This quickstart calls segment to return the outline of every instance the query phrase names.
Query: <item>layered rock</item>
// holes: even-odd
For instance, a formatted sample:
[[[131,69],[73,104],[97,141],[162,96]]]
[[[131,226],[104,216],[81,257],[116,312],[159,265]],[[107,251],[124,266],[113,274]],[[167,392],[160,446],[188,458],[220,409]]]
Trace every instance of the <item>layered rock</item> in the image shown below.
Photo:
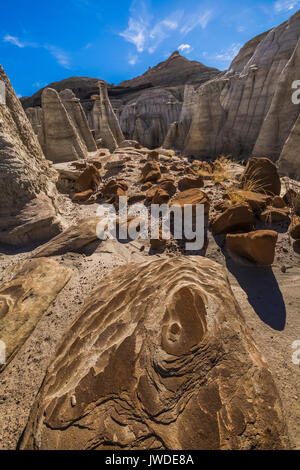
[[[0,69],[0,79],[5,83],[6,93],[6,105],[0,105],[0,190],[1,194],[0,203],[0,242],[20,245],[34,241],[39,241],[57,234],[61,228],[61,220],[58,214],[58,196],[54,182],[54,176],[44,156],[37,139],[17,97],[1,66]]]
[[[71,118],[74,125],[78,132],[82,142],[86,147],[88,152],[92,152],[97,150],[96,142],[89,127],[88,121],[85,113],[84,112],[79,99],[75,95],[71,90],[68,89],[61,91],[59,95],[68,113]]]
[[[86,146],[82,141],[76,128],[71,119],[56,90],[48,88],[43,91],[42,98],[43,122],[44,144],[43,148],[46,158],[56,163],[71,161],[85,158],[87,154],[87,150]]]
[[[112,152],[124,141],[124,137],[122,132],[120,126],[119,122],[115,114],[110,101],[108,97],[107,88],[107,84],[103,81],[99,81],[99,99],[95,99],[93,111],[93,123],[96,136],[96,139],[102,139],[103,147],[107,148]]]
[[[280,168],[286,173],[295,175],[299,169],[293,143],[297,141],[298,126],[294,127],[299,115],[300,105],[292,104],[292,82],[299,78],[299,57],[300,11],[281,25],[249,41],[241,50],[226,73],[202,85],[196,92],[192,122],[184,143],[184,153],[207,158],[216,157],[223,153],[230,154],[238,158],[248,158],[252,153],[259,157],[269,157],[274,161],[281,161]],[[181,145],[177,144],[176,139],[169,139],[166,145],[182,147],[182,136]],[[179,133],[180,126],[176,125]],[[290,142],[286,140],[290,137]]]
[[[283,449],[287,446],[286,432],[280,399],[271,374],[253,340],[221,266],[205,258],[184,258],[161,259],[143,264],[130,264],[115,271],[91,294],[88,302],[66,336],[52,361],[31,412],[28,424],[21,440],[21,449],[178,449]]]

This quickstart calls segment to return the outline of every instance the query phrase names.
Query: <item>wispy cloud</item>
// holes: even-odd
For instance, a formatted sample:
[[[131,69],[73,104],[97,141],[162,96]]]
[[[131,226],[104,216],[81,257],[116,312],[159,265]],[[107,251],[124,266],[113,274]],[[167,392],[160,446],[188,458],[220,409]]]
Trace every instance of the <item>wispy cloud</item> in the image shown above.
[[[52,45],[47,45],[43,47],[50,52],[52,56],[56,59],[57,63],[61,65],[63,67],[67,69],[71,68],[70,67],[70,60],[68,56],[64,51],[57,47]]]
[[[19,38],[15,36],[9,35],[11,34],[6,34],[3,38],[3,42],[8,43],[19,48],[25,48],[29,47],[34,48],[41,48],[47,50],[56,60],[62,67],[66,68],[70,68],[70,60],[66,52],[56,46],[52,45],[40,45],[35,43],[23,41],[19,40]]]
[[[279,13],[292,10],[299,6],[300,6],[300,0],[277,0],[274,5],[275,11]]]
[[[25,44],[20,41],[17,37],[16,37],[8,34],[3,37],[3,41],[14,45],[20,48],[24,48],[25,46]]]
[[[180,31],[183,35],[187,35],[189,33],[194,29],[199,26],[203,29],[205,29],[212,18],[213,14],[212,10],[206,10],[205,12],[201,12],[197,14],[189,15],[185,18],[184,23],[180,30]]]
[[[240,43],[233,43],[227,48],[218,53],[214,56],[214,59],[226,62],[230,62],[236,57],[240,50],[242,46],[242,44]]]
[[[191,46],[192,45],[186,44],[182,44],[178,47],[178,51],[179,50],[182,52],[189,53],[193,50]]]
[[[144,50],[146,40],[148,33],[148,24],[141,19],[136,20],[130,17],[128,27],[125,31],[120,33],[120,36],[130,43],[134,44],[138,52],[143,52]]]

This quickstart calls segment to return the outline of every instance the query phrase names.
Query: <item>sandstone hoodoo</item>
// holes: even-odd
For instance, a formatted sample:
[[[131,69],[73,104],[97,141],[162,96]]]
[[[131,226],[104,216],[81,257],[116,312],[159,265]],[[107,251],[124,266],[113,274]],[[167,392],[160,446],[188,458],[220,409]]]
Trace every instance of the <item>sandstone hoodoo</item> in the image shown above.
[[[250,335],[242,314],[233,296],[221,266],[209,260],[192,258],[163,259],[140,265],[132,264],[117,270],[97,288],[66,336],[48,370],[41,389],[33,407],[21,444],[21,449],[110,449],[113,443],[114,449],[281,449],[287,446],[286,433],[279,395],[269,370]],[[260,399],[256,398],[259,389]]]

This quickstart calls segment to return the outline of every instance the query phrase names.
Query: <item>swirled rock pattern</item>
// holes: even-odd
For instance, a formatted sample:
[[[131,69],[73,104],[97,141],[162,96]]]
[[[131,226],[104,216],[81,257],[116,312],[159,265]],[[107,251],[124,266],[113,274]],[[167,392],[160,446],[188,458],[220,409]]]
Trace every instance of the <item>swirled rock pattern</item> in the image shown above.
[[[34,405],[20,445],[22,449],[278,449],[286,447],[286,433],[280,400],[270,372],[253,340],[221,266],[205,258],[178,258],[161,259],[143,264],[131,264],[116,270],[93,292],[79,317],[65,337],[50,366]]]

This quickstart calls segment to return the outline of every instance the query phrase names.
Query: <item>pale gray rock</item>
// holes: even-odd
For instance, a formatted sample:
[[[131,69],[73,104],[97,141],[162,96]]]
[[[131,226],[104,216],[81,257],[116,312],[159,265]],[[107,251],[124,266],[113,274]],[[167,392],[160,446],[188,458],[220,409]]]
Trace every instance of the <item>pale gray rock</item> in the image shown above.
[[[112,153],[124,140],[124,136],[121,130],[119,122],[108,97],[107,88],[107,84],[103,81],[99,81],[99,98],[95,99],[95,101],[92,113],[92,121],[96,136],[96,140],[102,139],[102,143],[104,147],[109,149]]]
[[[87,148],[83,143],[76,128],[71,119],[56,90],[48,88],[43,91],[42,98],[43,121],[44,143],[44,151],[46,158],[56,163],[65,162],[85,158],[87,154]]]
[[[77,130],[83,144],[86,148],[88,152],[92,152],[97,150],[96,142],[89,127],[88,121],[83,109],[79,100],[71,90],[67,89],[62,91],[59,95],[68,113],[71,118],[73,123]]]

